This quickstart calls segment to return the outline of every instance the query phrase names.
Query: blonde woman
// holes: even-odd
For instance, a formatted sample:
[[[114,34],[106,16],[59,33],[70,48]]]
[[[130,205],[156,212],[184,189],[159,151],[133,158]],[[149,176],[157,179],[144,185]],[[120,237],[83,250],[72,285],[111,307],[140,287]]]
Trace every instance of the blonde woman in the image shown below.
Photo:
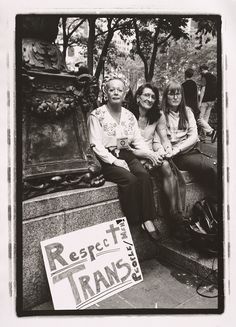
[[[129,110],[125,109],[122,105],[126,92],[126,83],[122,78],[112,75],[104,82],[104,89],[107,100],[106,104],[92,111],[88,119],[88,124],[90,143],[102,166],[102,172],[106,180],[111,181],[118,184],[119,196],[122,209],[130,224],[140,223],[152,239],[158,240],[159,233],[152,221],[156,218],[156,211],[155,209],[151,178],[149,174],[137,158],[145,158],[150,160],[155,167],[161,163],[161,157],[149,149],[141,136],[136,118]]]

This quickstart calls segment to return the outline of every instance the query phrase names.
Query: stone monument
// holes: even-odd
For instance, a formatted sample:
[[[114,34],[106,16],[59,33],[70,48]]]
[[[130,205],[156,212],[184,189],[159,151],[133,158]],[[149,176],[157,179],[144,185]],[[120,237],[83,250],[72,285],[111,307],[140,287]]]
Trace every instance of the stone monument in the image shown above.
[[[21,73],[17,80],[17,92],[21,94],[17,109],[22,109],[22,159],[23,199],[31,198],[38,195],[74,188],[97,186],[104,185],[104,180],[100,172],[100,166],[89,145],[86,122],[88,112],[95,108],[98,91],[98,84],[96,79],[88,74],[79,75],[74,72],[69,72],[60,51],[54,42],[57,36],[59,19],[58,15],[19,15],[16,20],[22,45],[21,60]]]

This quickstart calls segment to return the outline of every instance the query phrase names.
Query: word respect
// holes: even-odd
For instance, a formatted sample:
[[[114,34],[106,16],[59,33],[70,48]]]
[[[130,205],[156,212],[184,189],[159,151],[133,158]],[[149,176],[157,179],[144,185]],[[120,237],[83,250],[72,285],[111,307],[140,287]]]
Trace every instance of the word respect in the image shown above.
[[[63,254],[64,250],[63,244],[58,242],[49,244],[45,246],[45,249],[47,256],[51,272],[57,270],[56,263],[57,262],[63,266],[68,266],[72,262],[88,258],[93,262],[96,258],[96,254],[101,252],[112,246],[117,244],[118,242],[117,236],[117,232],[120,232],[120,228],[117,226],[116,228],[112,223],[109,229],[105,231],[108,236],[111,236],[108,241],[108,238],[104,238],[100,243],[99,241],[94,244],[89,245],[86,247],[82,248],[77,251],[73,251],[69,253],[68,258]],[[122,239],[127,237],[124,231],[121,233]]]

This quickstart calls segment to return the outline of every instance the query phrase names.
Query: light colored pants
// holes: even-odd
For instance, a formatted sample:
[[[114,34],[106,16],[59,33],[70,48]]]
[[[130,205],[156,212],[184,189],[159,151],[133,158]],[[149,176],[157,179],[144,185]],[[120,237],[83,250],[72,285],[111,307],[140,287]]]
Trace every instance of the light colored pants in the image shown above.
[[[203,102],[200,107],[200,113],[198,121],[199,126],[202,128],[202,131],[205,135],[207,133],[211,133],[213,129],[208,123],[211,111],[214,106],[214,101],[211,101],[207,102]]]

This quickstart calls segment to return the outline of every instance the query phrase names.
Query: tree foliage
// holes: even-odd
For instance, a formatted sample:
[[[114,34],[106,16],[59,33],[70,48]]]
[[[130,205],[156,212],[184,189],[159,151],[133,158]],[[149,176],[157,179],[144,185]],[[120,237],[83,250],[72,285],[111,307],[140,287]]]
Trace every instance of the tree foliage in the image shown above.
[[[59,45],[63,45],[63,51],[62,51],[64,59],[66,58],[66,54],[67,50],[68,47],[73,45],[74,44],[81,44],[83,47],[85,40],[82,35],[78,33],[78,30],[82,25],[85,21],[85,18],[79,18],[81,17],[75,18],[71,18],[64,16],[60,19],[59,26]]]
[[[61,44],[63,44],[63,53],[66,54],[67,47],[76,44],[84,51],[84,55],[87,59],[87,65],[90,72],[98,78],[104,69],[104,63],[106,68],[120,69],[122,67],[127,72],[127,54],[124,58],[124,53],[121,53],[114,40],[114,36],[117,32],[122,40],[132,42],[132,49],[129,56],[137,63],[137,58],[140,58],[139,62],[138,75],[135,71],[129,61],[131,75],[140,78],[140,71],[143,70],[143,75],[146,81],[156,80],[156,75],[164,83],[164,79],[168,79],[174,74],[177,76],[183,75],[183,72],[187,65],[192,66],[197,65],[199,61],[208,60],[214,67],[216,60],[213,54],[216,50],[212,43],[217,33],[217,19],[210,17],[196,17],[192,19],[195,25],[194,30],[195,36],[190,38],[189,31],[189,18],[174,15],[170,16],[149,17],[137,16],[131,17],[115,16],[103,17],[95,16],[67,17],[63,16],[61,23]],[[87,35],[80,32],[80,28],[87,24]],[[210,54],[203,49],[212,48]],[[203,58],[200,57],[203,52],[204,54]]]
[[[178,40],[182,38],[188,39],[188,34],[185,30],[188,20],[189,19],[178,17],[160,18],[151,18],[141,19],[133,18],[133,23],[135,34],[135,38],[133,42],[133,53],[138,54],[143,62],[144,66],[144,72],[146,81],[150,81],[153,79],[154,69],[158,51],[158,49],[164,46],[168,46],[168,40],[171,39]]]
[[[217,18],[207,18],[209,19],[203,18],[194,18],[193,21],[195,21],[197,25],[197,29],[195,33],[196,34],[195,38],[197,41],[196,49],[199,50],[201,50],[202,46],[210,42],[213,37],[214,39],[217,35],[217,31],[219,22],[218,22]]]
[[[157,57],[158,63],[155,67],[153,82],[155,82],[160,89],[163,89],[167,82],[172,79],[176,79],[181,82],[183,82],[185,78],[184,73],[187,68],[193,68],[195,72],[194,77],[197,83],[200,76],[198,73],[198,67],[202,64],[207,64],[211,71],[216,72],[217,60],[216,54],[217,52],[217,47],[216,40],[211,40],[211,42],[207,44],[203,44],[202,48],[200,50],[195,48],[196,42],[194,38],[190,38],[190,40],[186,40],[182,39],[177,41],[172,41],[166,51],[161,53],[158,53]]]
[[[110,48],[110,55],[112,51],[112,46],[110,46],[115,32],[120,31],[122,34],[126,30],[131,26],[131,19],[124,18],[108,17],[101,21],[101,19],[97,18],[98,23],[97,26],[97,32],[95,35],[95,40],[94,44],[93,49],[95,48],[95,42],[100,42],[101,46],[101,50],[100,55],[98,59],[95,75],[98,79],[104,65],[104,63]],[[104,26],[106,26],[105,30]],[[114,46],[113,44],[113,48],[114,50]]]
[[[60,34],[61,34],[59,45],[63,45],[63,54],[65,57],[68,46],[75,44],[79,45],[85,49],[85,54],[87,57],[87,65],[89,70],[91,74],[94,74],[98,78],[103,68],[105,59],[108,57],[108,62],[111,61],[112,53],[114,54],[114,44],[112,44],[112,40],[115,32],[119,31],[124,32],[128,35],[128,32],[131,26],[131,19],[119,17],[103,17],[103,18],[95,16],[85,17],[65,17],[63,16],[60,24],[61,30]],[[89,27],[89,31],[88,36],[84,36],[79,33],[79,27],[86,22]],[[96,68],[94,73],[94,65],[96,62]]]

